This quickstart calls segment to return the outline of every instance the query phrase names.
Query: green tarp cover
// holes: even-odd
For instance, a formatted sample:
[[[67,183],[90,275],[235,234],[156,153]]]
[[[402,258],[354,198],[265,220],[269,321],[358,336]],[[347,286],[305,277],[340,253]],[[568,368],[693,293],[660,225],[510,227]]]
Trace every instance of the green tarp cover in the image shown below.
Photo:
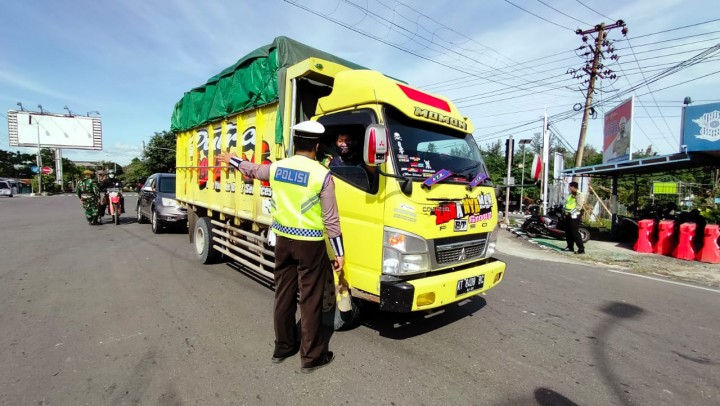
[[[284,85],[287,68],[310,57],[316,57],[354,69],[366,69],[361,66],[298,42],[289,38],[281,36],[274,39],[272,44],[261,47],[244,56],[231,66],[211,78],[203,85],[186,92],[181,100],[175,105],[171,121],[171,130],[177,133],[201,126],[241,111],[265,105],[280,100],[275,135],[276,143],[282,143],[282,120]]]

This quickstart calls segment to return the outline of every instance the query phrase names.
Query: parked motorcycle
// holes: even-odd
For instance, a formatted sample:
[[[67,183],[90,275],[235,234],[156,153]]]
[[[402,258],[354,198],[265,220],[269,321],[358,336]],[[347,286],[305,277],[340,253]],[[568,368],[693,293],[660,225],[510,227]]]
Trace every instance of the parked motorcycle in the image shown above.
[[[120,224],[121,207],[121,201],[122,193],[120,188],[113,188],[107,188],[109,214],[111,215],[115,224],[118,225]]]
[[[531,213],[522,226],[523,231],[530,237],[533,238],[544,236],[565,240],[566,236],[566,223],[563,211],[563,206],[555,206],[549,209],[548,214],[543,216],[539,214],[538,207],[536,206],[530,208]],[[581,223],[578,229],[580,234],[581,239],[585,244],[590,238],[590,232],[586,225]]]

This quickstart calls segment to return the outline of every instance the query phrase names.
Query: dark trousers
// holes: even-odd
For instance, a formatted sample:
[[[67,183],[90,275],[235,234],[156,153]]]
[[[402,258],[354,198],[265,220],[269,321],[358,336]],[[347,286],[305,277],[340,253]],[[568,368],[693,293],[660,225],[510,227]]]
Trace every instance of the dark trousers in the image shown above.
[[[324,241],[300,241],[278,236],[275,249],[275,281],[274,326],[276,338],[274,356],[279,357],[292,353],[297,341],[296,321],[295,316],[297,308],[297,295],[299,290],[300,296],[299,302],[301,318],[300,339],[301,366],[307,366],[313,361],[321,357],[324,347],[323,334],[321,321],[323,294],[325,284],[332,271]]]
[[[566,223],[566,238],[567,246],[573,250],[574,244],[577,245],[578,251],[584,251],[584,246],[579,230],[580,222],[580,218],[573,219],[568,214],[565,219]]]

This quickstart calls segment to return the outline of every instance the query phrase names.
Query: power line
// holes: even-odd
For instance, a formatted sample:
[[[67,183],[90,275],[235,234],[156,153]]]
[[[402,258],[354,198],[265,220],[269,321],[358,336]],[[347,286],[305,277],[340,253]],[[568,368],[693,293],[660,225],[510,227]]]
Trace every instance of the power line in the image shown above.
[[[464,77],[451,79],[444,81],[423,85],[419,86],[429,90],[439,91],[440,89],[445,90],[446,86],[455,85],[475,76],[469,75]],[[657,52],[661,50],[676,48],[699,43],[719,40],[720,37],[715,37],[711,39],[689,42],[669,47],[660,48],[648,51],[638,51],[637,54],[646,53]],[[707,34],[718,33],[719,31],[713,31],[713,32],[681,37],[660,41],[636,45],[633,46],[636,48],[661,43],[702,36]],[[575,56],[555,60],[540,64],[519,69],[518,72],[528,69],[534,68],[568,60],[573,60]],[[684,51],[680,53],[665,54],[661,56],[644,59],[638,59],[638,61],[644,61],[661,58],[663,56],[672,56],[696,51],[705,48],[697,48],[692,50]],[[564,51],[559,53],[554,54],[532,60],[526,61],[523,63],[529,63],[549,58],[574,51]],[[550,72],[560,68],[555,67],[548,69],[534,72],[538,74]],[[674,63],[674,62],[663,64],[646,66],[651,67],[660,66]],[[631,55],[631,53],[618,55],[621,57]],[[482,71],[479,73],[491,73],[491,71]],[[621,39],[616,42],[624,41],[628,41],[625,39]],[[617,48],[619,50],[630,49],[628,48]],[[565,64],[562,68],[568,68]],[[631,70],[635,70],[633,67]]]
[[[645,46],[658,44],[663,43],[677,41],[682,39],[686,39],[698,37],[715,34],[720,33],[720,30],[714,30],[716,31],[711,31],[697,34],[679,37],[663,40],[636,45],[636,47],[641,47]],[[619,39],[615,42],[623,42],[628,41],[628,39]],[[622,47],[617,49],[623,49]],[[688,43],[691,44],[693,43]]]
[[[633,37],[636,39],[650,36],[657,35],[663,33],[679,30],[687,28],[693,27],[710,23],[720,21],[720,18],[716,19],[715,19],[702,22],[683,26],[664,30],[652,33],[642,35]]]
[[[654,76],[647,80],[635,85],[630,88],[597,103],[593,103],[590,107],[596,108],[607,104],[612,101],[619,99],[643,86],[654,82],[695,64],[699,60],[708,56],[720,49],[720,44],[710,48],[703,52],[666,70],[662,73]],[[549,120],[560,121],[571,118],[581,111],[570,110],[568,111],[559,113],[549,117]],[[714,72],[655,90],[657,92],[678,86],[704,78],[715,74],[720,73],[720,70]],[[488,137],[500,133],[515,129],[524,127],[538,121],[534,120],[523,124],[506,129],[494,132],[488,135]],[[647,96],[650,92],[638,95],[637,97]]]
[[[558,13],[563,15],[586,26],[591,25],[567,14],[563,12],[548,4],[541,0],[537,0],[537,1]]]
[[[504,136],[510,131],[517,130],[538,123],[541,119],[540,118],[529,121],[513,126],[486,134],[482,136],[478,136],[474,135],[474,137],[484,140],[499,138]],[[549,121],[558,122],[566,120],[580,113],[579,111],[570,110],[547,117]],[[711,76],[720,73],[720,70],[714,72],[681,82],[658,89],[654,90],[657,92],[675,87]],[[523,132],[532,131],[532,129],[529,130],[515,131],[514,134]],[[649,93],[644,93],[636,96],[639,97],[645,96]],[[603,103],[607,103],[609,101],[603,101]],[[592,106],[597,108],[597,105]]]
[[[601,16],[602,17],[607,19],[611,21],[615,21],[615,19],[613,19],[595,10],[582,2],[578,0],[576,0],[577,2],[591,11]],[[588,25],[590,24],[585,24]]]
[[[648,84],[647,87],[650,92],[651,97],[662,117],[662,113],[657,105],[658,103]],[[669,135],[675,140],[673,133],[666,119],[663,116],[663,121],[667,127]],[[632,52],[634,58],[638,67],[640,68],[640,64],[637,60],[634,50],[629,40],[628,39],[628,44]],[[641,68],[640,72],[644,81],[646,80],[645,74],[643,72]],[[644,110],[646,108],[643,106]]]
[[[559,24],[542,17],[519,6],[516,4],[508,0],[503,0],[506,2],[521,10],[538,18],[549,23],[564,29],[569,30],[574,32],[574,30],[570,28]]]
[[[291,0],[284,0],[284,1],[351,30],[395,48],[439,65],[491,82],[506,86],[524,90],[529,90],[517,85],[509,84],[493,79],[491,74],[487,76],[482,76],[477,72],[473,72],[454,66],[448,64],[410,50],[358,29],[343,22],[303,5],[297,3]],[[366,15],[371,14],[376,21],[382,20],[426,41],[427,43],[442,47],[431,39],[428,39],[416,34],[412,33],[407,29],[396,24],[379,15],[348,0],[341,0],[365,12]],[[479,64],[484,65],[491,69],[487,72],[502,70],[486,64],[479,60],[471,58],[456,51],[451,49],[445,49],[445,51],[456,54],[460,57],[464,58]],[[506,75],[513,76],[518,79],[523,79],[521,76],[505,73]],[[400,34],[411,40],[413,38],[398,32]]]

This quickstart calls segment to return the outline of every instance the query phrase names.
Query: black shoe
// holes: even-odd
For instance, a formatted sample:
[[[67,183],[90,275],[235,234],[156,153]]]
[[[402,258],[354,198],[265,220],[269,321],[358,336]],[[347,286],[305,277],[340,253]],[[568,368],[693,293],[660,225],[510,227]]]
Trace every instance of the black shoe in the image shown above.
[[[576,254],[585,254],[585,251],[583,250],[579,250],[574,253]]]
[[[572,252],[574,251],[573,248],[567,247],[561,250],[567,252]]]
[[[318,369],[323,367],[329,364],[334,360],[334,356],[333,352],[329,351],[324,353],[317,359],[312,362],[306,366],[301,368],[301,373],[311,373]]]
[[[272,360],[273,363],[278,364],[295,355],[299,352],[300,348],[299,342],[298,345],[290,352],[286,354],[281,356],[277,356],[273,355]]]

